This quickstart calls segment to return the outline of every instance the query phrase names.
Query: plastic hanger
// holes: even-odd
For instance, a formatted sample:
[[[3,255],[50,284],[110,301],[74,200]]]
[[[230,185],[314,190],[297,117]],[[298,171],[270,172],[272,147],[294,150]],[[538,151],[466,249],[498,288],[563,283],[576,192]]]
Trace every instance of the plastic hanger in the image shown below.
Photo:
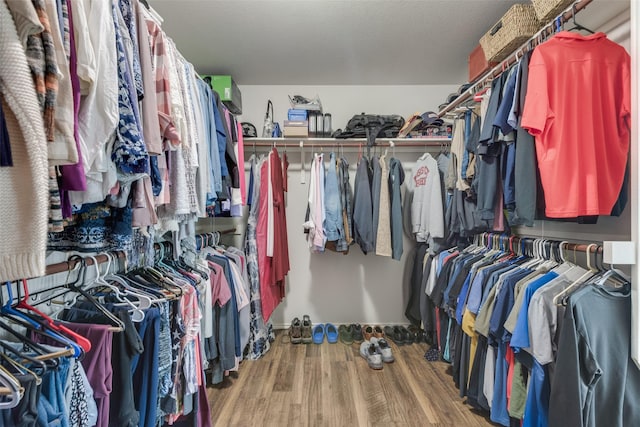
[[[11,326],[7,325],[4,321],[0,320],[0,328],[7,332],[14,337],[20,342],[27,344],[30,350],[41,356],[47,355],[49,353],[47,349],[40,344],[34,341],[30,338],[17,332]],[[22,353],[8,344],[0,340],[0,347],[14,354],[22,359],[27,360],[39,366],[45,370],[52,368],[53,369],[57,368],[59,364],[55,358],[51,359],[40,360],[35,357]]]
[[[580,24],[576,21],[576,17],[577,13],[576,3],[574,2],[572,6],[572,22],[574,26],[573,27],[568,29],[567,31],[585,31],[591,34],[595,34],[595,32],[588,28]]]
[[[40,332],[54,340],[73,349],[74,353],[74,357],[78,358],[82,356],[84,352],[84,350],[79,344],[68,337],[48,327],[48,323],[45,321],[37,320],[25,313],[17,310],[12,306],[14,300],[12,287],[10,282],[6,282],[7,287],[8,301],[0,309],[1,313],[11,319],[15,320],[17,318],[25,322],[32,329]]]
[[[80,294],[92,305],[112,323],[112,325],[120,329],[121,331],[124,330],[124,323],[116,316],[108,310],[101,304],[90,294],[85,291],[80,287],[77,286],[78,279],[72,283],[67,284],[68,289],[75,292]],[[75,259],[80,261],[82,268],[81,266],[83,272],[82,277],[82,282],[84,282],[84,273],[86,273],[86,267],[85,258],[77,255],[73,255],[69,260]]]
[[[42,382],[42,378],[34,371],[28,368],[21,363],[8,356],[5,352],[0,352],[0,358],[4,359],[7,363],[22,375],[30,375],[35,379],[36,385],[40,385]],[[45,369],[47,368],[42,368]]]
[[[31,311],[40,316],[45,323],[52,329],[72,338],[83,350],[85,353],[91,350],[91,343],[87,338],[82,336],[71,330],[62,324],[55,323],[54,320],[44,313],[27,303],[29,297],[29,293],[27,283],[25,279],[23,279],[22,284],[24,295],[22,299],[18,303],[16,307],[22,309]]]
[[[569,296],[572,293],[578,288],[582,286],[585,282],[587,280],[593,276],[597,271],[591,264],[591,258],[590,253],[592,247],[597,247],[597,244],[589,244],[586,250],[586,256],[588,271],[575,281],[569,286],[565,289],[557,294],[553,299],[553,303],[557,305],[566,305],[565,297]]]
[[[116,300],[129,310],[132,322],[141,322],[145,316],[144,312],[133,303],[122,293],[118,287],[107,282],[101,274],[99,266],[95,257],[91,256],[89,258],[93,260],[93,264],[95,267],[96,273],[96,277],[91,285],[84,287],[85,290],[96,289],[94,288],[105,287],[113,291]],[[108,256],[108,264],[106,270],[108,273],[111,261],[111,260]]]
[[[18,405],[24,394],[24,388],[21,386],[19,381],[7,370],[0,364],[0,383],[6,388],[3,397],[0,401],[0,409],[10,409],[15,407]]]

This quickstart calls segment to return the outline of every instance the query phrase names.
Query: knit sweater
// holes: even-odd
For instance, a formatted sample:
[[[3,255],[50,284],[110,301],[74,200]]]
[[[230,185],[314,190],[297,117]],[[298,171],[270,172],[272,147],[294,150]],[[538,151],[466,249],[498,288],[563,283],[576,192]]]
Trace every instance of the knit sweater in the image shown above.
[[[47,143],[38,99],[25,54],[10,13],[4,1],[0,1],[0,98],[5,116],[15,166],[0,168],[0,256],[0,281],[15,280],[20,278],[44,275],[48,214],[48,188]]]

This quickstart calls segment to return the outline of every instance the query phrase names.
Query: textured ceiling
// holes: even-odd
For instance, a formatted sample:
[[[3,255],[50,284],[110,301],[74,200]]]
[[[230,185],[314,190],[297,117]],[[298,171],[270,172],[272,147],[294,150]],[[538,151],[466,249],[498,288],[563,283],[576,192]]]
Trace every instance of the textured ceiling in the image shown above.
[[[504,13],[510,6],[522,0],[214,0],[148,0],[149,4],[164,18],[163,28],[175,42],[179,49],[201,74],[232,74],[238,84],[247,85],[311,84],[316,85],[393,85],[458,84],[467,78],[467,57],[480,38]],[[586,24],[601,24],[629,6],[629,0],[596,0],[579,15],[579,22]]]

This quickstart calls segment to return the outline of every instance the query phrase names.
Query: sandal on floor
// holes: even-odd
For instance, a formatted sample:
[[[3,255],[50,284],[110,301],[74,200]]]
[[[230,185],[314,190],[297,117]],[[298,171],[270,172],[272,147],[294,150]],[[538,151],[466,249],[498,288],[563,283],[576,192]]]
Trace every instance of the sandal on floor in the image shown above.
[[[318,344],[322,344],[324,340],[325,330],[325,328],[323,324],[318,324],[313,327],[312,337],[313,335],[313,343]]]
[[[328,343],[337,343],[338,339],[338,331],[334,324],[328,323],[326,323],[324,327],[324,331],[327,338]]]

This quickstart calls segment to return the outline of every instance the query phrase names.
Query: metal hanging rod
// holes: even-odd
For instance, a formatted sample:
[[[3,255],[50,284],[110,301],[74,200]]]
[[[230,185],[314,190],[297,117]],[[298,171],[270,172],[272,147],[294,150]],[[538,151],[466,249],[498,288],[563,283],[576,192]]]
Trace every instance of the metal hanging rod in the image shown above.
[[[563,23],[565,23],[594,0],[579,0],[575,2],[562,13],[548,23],[540,30],[512,53],[509,57],[484,74],[480,79],[475,82],[465,91],[437,113],[442,117],[456,108],[460,106],[473,97],[474,94],[488,82],[492,80],[506,70],[520,59],[524,53],[532,49],[532,45],[538,45],[537,41],[541,36],[553,31],[556,24],[556,20],[561,17]]]
[[[300,147],[302,142],[303,145],[319,147],[351,147],[366,146],[367,142],[366,138],[335,139],[333,138],[244,138],[244,148],[247,149],[251,147]],[[421,147],[430,146],[437,147],[450,144],[452,138],[446,137],[427,137],[423,138],[376,138],[376,146],[407,147]]]

